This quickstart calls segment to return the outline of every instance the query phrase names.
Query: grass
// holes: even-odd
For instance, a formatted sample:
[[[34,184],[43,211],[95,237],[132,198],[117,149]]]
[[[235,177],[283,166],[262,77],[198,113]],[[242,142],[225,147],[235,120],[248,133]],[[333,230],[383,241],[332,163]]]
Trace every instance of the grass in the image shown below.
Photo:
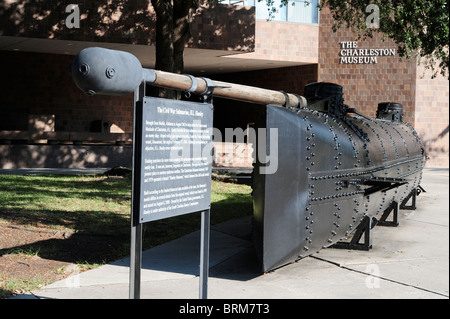
[[[10,297],[10,291],[18,292],[22,292],[31,291],[39,288],[43,286],[48,283],[42,278],[43,277],[38,275],[27,279],[23,279],[9,278],[3,281],[1,286],[0,293],[0,298],[5,297]],[[1,293],[2,288],[6,293]]]
[[[109,235],[127,235],[130,231],[131,184],[130,178],[121,178],[102,176],[64,176],[54,175],[36,176],[2,175],[0,179],[0,223],[74,232],[80,232]],[[251,187],[244,185],[213,181],[211,199],[211,223],[216,224],[234,218],[250,215],[252,210]],[[195,213],[149,223],[149,230],[154,227],[158,232],[164,227],[168,233],[177,232],[184,233],[183,228],[192,226],[199,227],[200,215]]]
[[[0,223],[19,225],[24,225],[28,227],[41,227],[58,230],[67,230],[73,232],[85,232],[99,234],[129,234],[130,223],[131,183],[130,178],[119,178],[103,176],[35,176],[1,175],[0,180]],[[251,188],[245,185],[213,181],[211,199],[211,223],[215,224],[227,220],[251,214],[252,209]],[[190,214],[169,219],[161,224],[189,224],[200,220],[199,214]]]
[[[42,227],[61,230],[81,231],[95,233],[112,233],[118,230],[123,231],[123,227],[129,218],[131,193],[130,188],[130,182],[126,179],[115,179],[102,176],[29,176],[4,175],[0,177],[0,222],[37,227]]]
[[[103,176],[69,176],[53,175],[33,176],[11,175],[0,175],[0,224],[4,225],[68,232],[74,241],[77,234],[92,234],[118,237],[122,247],[109,250],[94,260],[71,260],[81,268],[91,268],[93,264],[109,262],[129,255],[131,192],[131,179],[126,177],[122,178]],[[251,186],[213,181],[211,197],[211,225],[252,214]],[[200,229],[200,213],[193,213],[144,224],[143,250],[159,245]],[[3,254],[22,254],[50,259],[61,252],[56,242],[49,241],[44,244],[39,242],[32,244],[3,250]],[[0,291],[21,290],[29,291],[43,285],[41,278],[30,278],[26,280],[17,280],[10,278],[6,281],[0,279]]]

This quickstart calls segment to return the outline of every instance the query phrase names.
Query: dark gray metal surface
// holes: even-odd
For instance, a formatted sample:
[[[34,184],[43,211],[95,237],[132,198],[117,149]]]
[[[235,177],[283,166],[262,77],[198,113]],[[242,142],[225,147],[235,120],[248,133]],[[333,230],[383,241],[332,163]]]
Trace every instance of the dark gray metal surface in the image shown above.
[[[70,67],[71,74],[76,85],[84,92],[89,95],[100,94],[117,95],[130,93],[134,92],[143,80],[143,70],[140,61],[133,55],[126,52],[94,47],[83,49],[76,57]]]
[[[366,216],[379,218],[394,201],[401,202],[419,185],[425,161],[424,149],[418,135],[409,124],[396,120],[375,119],[347,113],[343,117],[337,116],[328,111],[321,111],[304,108],[298,109],[269,105],[264,125],[269,136],[273,130],[278,130],[278,170],[273,174],[259,174],[260,163],[255,163],[254,176],[254,199],[255,245],[264,272],[273,269],[335,244],[351,234]]]

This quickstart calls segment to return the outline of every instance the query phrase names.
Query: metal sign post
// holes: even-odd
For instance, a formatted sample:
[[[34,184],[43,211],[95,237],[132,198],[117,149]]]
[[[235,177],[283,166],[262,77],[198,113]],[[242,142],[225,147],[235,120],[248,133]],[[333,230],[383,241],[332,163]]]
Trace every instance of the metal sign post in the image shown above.
[[[141,175],[141,153],[139,145],[142,143],[142,102],[145,95],[145,82],[143,82],[136,90],[134,94],[134,109],[133,152],[132,196],[131,207],[131,230],[130,253],[130,268],[129,291],[129,299],[140,299],[141,268],[142,260],[142,230],[143,224],[140,223],[138,217],[139,216],[140,188],[139,176]]]
[[[209,209],[202,212],[201,219],[201,233],[200,256],[200,278],[199,299],[207,299],[208,291],[209,264],[209,254],[210,232],[210,211]]]
[[[135,108],[133,158],[132,205],[130,268],[130,286],[129,297],[135,299],[140,299],[141,264],[142,260],[142,229],[143,223],[195,212],[202,212],[200,254],[200,298],[207,298],[207,286],[209,262],[211,171],[212,132],[213,106],[209,103],[200,103],[145,97],[145,83],[135,92]]]

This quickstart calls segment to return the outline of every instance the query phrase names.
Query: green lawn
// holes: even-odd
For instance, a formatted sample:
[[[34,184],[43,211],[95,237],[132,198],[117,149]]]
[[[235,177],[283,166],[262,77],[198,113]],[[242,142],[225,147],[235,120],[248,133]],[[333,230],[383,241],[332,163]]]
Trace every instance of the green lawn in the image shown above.
[[[96,233],[106,233],[123,232],[129,222],[130,208],[130,183],[128,179],[114,179],[102,176],[25,176],[3,175],[0,179],[0,222],[37,227],[41,227],[57,229],[66,229],[76,232],[80,231]]]
[[[54,175],[34,176],[0,175],[0,223],[69,231],[99,234],[129,235],[130,229],[131,179],[126,177],[122,178],[102,176],[64,176]],[[213,181],[211,199],[211,225],[231,219],[252,214],[251,186]],[[167,241],[196,230],[200,228],[200,214],[195,213],[144,224],[145,232],[149,239],[153,239],[151,246]]]

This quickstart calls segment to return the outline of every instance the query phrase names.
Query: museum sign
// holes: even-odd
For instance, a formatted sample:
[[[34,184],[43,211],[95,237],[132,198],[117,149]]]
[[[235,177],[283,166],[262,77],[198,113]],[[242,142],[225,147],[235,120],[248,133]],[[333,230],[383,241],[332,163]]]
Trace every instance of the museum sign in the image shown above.
[[[391,49],[383,48],[366,48],[364,49],[358,48],[358,41],[341,41],[339,54],[340,58],[339,63],[342,64],[378,64],[378,57],[395,56],[397,50],[390,48]]]

